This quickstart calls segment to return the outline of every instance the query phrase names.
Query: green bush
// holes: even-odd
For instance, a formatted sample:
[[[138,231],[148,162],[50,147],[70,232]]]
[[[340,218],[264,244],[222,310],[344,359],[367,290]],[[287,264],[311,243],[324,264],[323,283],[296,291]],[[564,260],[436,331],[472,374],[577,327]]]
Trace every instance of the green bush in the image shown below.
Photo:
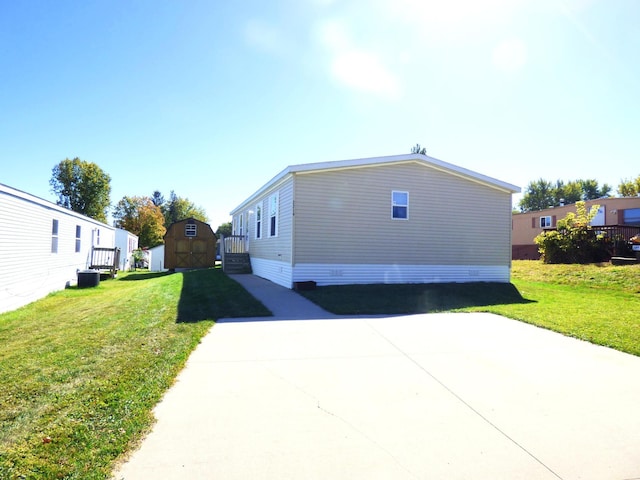
[[[588,213],[585,202],[576,202],[576,213],[569,212],[566,217],[558,221],[556,230],[546,231],[537,236],[534,241],[538,246],[544,263],[577,263],[582,264],[606,261],[609,257],[612,247],[612,240],[608,237],[593,230],[590,223],[597,213],[599,205],[594,205]]]

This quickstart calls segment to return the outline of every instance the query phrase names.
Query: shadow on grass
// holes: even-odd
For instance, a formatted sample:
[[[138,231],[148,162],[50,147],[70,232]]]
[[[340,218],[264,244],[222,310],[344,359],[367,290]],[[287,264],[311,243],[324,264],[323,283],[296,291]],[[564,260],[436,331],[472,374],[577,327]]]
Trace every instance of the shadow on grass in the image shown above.
[[[131,273],[126,276],[119,279],[121,281],[135,281],[148,280],[165,276],[170,275],[174,272],[166,271],[164,272],[149,272],[135,273]]]
[[[179,301],[176,323],[191,323],[203,321],[214,321],[220,318],[270,316],[271,312],[252,296],[241,286],[224,274],[220,268],[213,268],[192,270],[183,272],[183,282]]]
[[[375,315],[428,313],[455,310],[470,307],[478,307],[495,305],[532,303],[532,301],[524,298],[513,284],[477,282],[477,283],[400,284],[351,285],[319,287],[315,290],[299,292],[304,296],[328,311],[339,315],[353,315],[370,314]]]

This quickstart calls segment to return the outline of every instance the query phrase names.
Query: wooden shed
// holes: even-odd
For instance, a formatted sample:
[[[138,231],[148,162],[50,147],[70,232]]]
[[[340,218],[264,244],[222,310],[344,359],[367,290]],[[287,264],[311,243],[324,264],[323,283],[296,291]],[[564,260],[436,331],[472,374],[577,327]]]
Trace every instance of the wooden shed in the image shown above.
[[[215,266],[215,261],[217,237],[211,228],[209,224],[203,222],[193,218],[189,218],[174,223],[170,225],[164,237],[165,244],[164,255],[164,268],[168,269],[185,268],[205,268]]]

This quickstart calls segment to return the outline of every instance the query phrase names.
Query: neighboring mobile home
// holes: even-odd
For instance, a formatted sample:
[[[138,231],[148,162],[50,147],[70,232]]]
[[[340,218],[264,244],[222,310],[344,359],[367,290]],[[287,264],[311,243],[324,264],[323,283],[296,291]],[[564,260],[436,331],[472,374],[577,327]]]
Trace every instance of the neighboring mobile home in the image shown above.
[[[125,230],[116,227],[115,232],[115,246],[120,249],[119,270],[124,271],[130,271],[134,266],[133,251],[138,249],[138,236]]]
[[[0,312],[12,310],[41,298],[54,291],[62,289],[77,282],[77,272],[90,266],[92,247],[114,248],[115,228],[19,190],[0,184]]]
[[[523,213],[514,213],[512,220],[512,259],[540,259],[538,248],[534,241],[535,237],[546,230],[556,228],[557,221],[566,217],[569,212],[576,212],[576,204],[569,204],[542,210]],[[591,222],[591,226],[640,226],[640,197],[625,197],[623,198],[604,198],[585,202],[588,212],[593,205],[599,205],[598,213]]]
[[[510,282],[512,194],[521,191],[518,187],[421,154],[404,155],[288,166],[231,212],[233,233],[245,237],[253,273],[289,288],[298,282],[314,282],[318,285],[372,283],[487,282]]]

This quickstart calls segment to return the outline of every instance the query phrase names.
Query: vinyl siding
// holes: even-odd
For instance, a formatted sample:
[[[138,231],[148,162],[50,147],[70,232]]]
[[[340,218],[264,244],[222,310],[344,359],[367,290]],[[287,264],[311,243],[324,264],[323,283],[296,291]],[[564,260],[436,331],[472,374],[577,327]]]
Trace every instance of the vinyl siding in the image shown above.
[[[266,192],[249,204],[243,205],[235,212],[233,217],[235,222],[240,213],[248,212],[249,220],[245,226],[249,239],[249,249],[252,261],[256,259],[261,259],[284,263],[290,265],[292,260],[292,233],[293,211],[293,179],[289,178],[275,188]],[[271,237],[269,233],[269,222],[270,222],[268,205],[269,197],[275,193],[279,196],[276,237]],[[263,207],[262,230],[261,238],[255,239],[255,206],[260,203]]]
[[[292,267],[289,263],[273,260],[258,258],[251,255],[251,261],[252,271],[254,275],[267,279],[277,284],[288,288],[292,288]]]
[[[296,254],[294,264],[426,265],[509,266],[511,253],[511,193],[417,163],[405,163],[352,169],[296,174],[295,223]],[[391,194],[393,190],[409,192],[409,220],[395,220],[391,218]]]
[[[0,271],[0,312],[9,311],[41,298],[54,291],[63,289],[77,281],[77,270],[87,269],[91,250],[94,230],[100,230],[100,247],[114,247],[114,228],[57,206],[51,203],[25,193],[0,185]],[[58,219],[58,253],[51,253],[53,219]],[[76,252],[76,228],[79,224],[81,228],[80,252]]]

